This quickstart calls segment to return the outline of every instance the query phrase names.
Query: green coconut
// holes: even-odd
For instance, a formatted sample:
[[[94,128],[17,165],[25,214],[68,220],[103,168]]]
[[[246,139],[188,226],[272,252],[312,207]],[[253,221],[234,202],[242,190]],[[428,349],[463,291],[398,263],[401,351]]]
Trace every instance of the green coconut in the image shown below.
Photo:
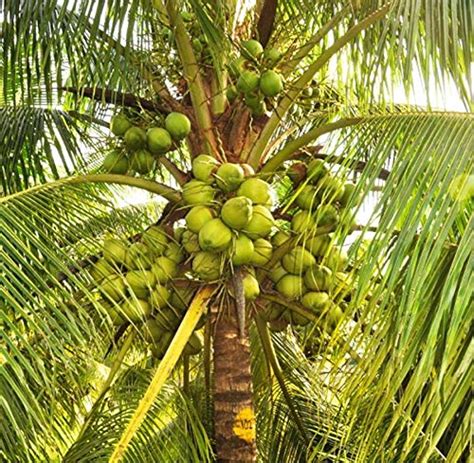
[[[299,210],[293,217],[291,223],[291,229],[295,232],[299,234],[303,234],[303,233],[307,232],[315,227],[315,222],[312,214],[308,211],[304,210]]]
[[[188,355],[197,355],[202,349],[204,344],[202,335],[199,332],[198,334],[195,330],[191,335],[183,351],[183,354]]]
[[[130,298],[125,301],[121,306],[123,312],[126,319],[134,323],[138,323],[146,318],[150,315],[152,310],[150,304],[146,300],[140,299]]]
[[[269,262],[272,256],[273,250],[272,244],[268,241],[262,238],[258,238],[253,242],[254,248],[254,252],[252,258],[252,265],[263,266]]]
[[[206,183],[213,183],[214,179],[212,174],[216,171],[219,164],[217,160],[213,157],[205,154],[201,154],[194,158],[192,162],[192,174],[196,179]]]
[[[261,101],[256,107],[252,108],[252,110],[251,112],[253,117],[258,118],[256,117],[261,117],[265,115],[267,111],[266,105],[264,101]]]
[[[178,268],[176,262],[169,258],[165,256],[161,256],[156,259],[151,268],[152,272],[153,272],[158,283],[162,284],[172,279],[176,276],[178,272]]]
[[[210,208],[206,206],[195,206],[190,209],[185,218],[188,229],[195,233],[198,233],[204,225],[215,217],[214,211]]]
[[[180,287],[174,289],[171,293],[169,303],[178,313],[184,312],[187,310],[194,296],[195,288],[189,287],[184,288]]]
[[[116,273],[116,268],[108,261],[104,258],[97,261],[92,267],[90,271],[90,274],[94,281],[99,282],[103,280],[103,279]]]
[[[308,239],[304,241],[304,247],[310,251],[313,255],[317,256],[321,256],[325,255],[331,244],[331,238],[327,235],[318,235],[320,236],[315,236]]]
[[[330,309],[326,312],[326,316],[324,318],[323,324],[322,326],[324,331],[328,333],[332,333],[336,327],[344,317],[344,313],[340,307],[334,304],[331,304]]]
[[[244,56],[239,56],[229,63],[229,69],[230,73],[234,78],[238,78],[238,77],[241,73],[245,71],[246,67],[247,61]]]
[[[147,139],[146,132],[139,127],[131,127],[125,132],[124,137],[125,144],[127,148],[131,151],[136,151],[142,148],[146,148]]]
[[[125,261],[126,266],[130,269],[149,269],[151,266],[153,261],[153,257],[149,247],[145,243],[136,242],[131,245],[128,250]]]
[[[330,249],[329,254],[327,258],[325,263],[328,268],[335,272],[339,272],[344,270],[348,263],[348,256],[345,250],[341,248],[336,248],[334,247]]]
[[[254,244],[250,238],[243,234],[241,234],[234,240],[231,260],[234,265],[243,265],[251,263],[252,261],[254,250]]]
[[[168,152],[172,145],[172,139],[170,133],[166,129],[158,127],[153,127],[148,130],[146,134],[147,138],[147,145],[150,152],[156,155],[162,154]]]
[[[310,290],[315,291],[330,291],[332,287],[332,283],[333,277],[332,273],[330,269],[322,265],[314,265],[307,270],[304,276],[304,280],[306,285]]]
[[[165,127],[166,129],[174,140],[179,141],[183,139],[190,133],[191,129],[191,123],[188,117],[181,113],[176,112],[172,112],[168,114],[165,120]]]
[[[202,227],[199,233],[199,242],[200,248],[204,251],[216,252],[224,250],[230,246],[232,238],[232,231],[224,224],[222,220],[216,218],[209,221]]]
[[[154,309],[161,309],[167,306],[168,302],[170,299],[170,293],[167,287],[158,283],[152,291],[149,299],[151,304]]]
[[[184,260],[185,256],[182,249],[181,248],[178,244],[174,242],[170,242],[167,247],[164,253],[164,255],[178,264],[182,262]]]
[[[139,298],[147,298],[150,291],[156,284],[156,279],[153,273],[149,270],[132,270],[126,273],[125,279],[131,291]]]
[[[279,230],[276,234],[272,236],[271,240],[274,247],[278,247],[281,246],[290,239],[290,234],[285,231],[281,230]]]
[[[324,198],[330,201],[337,201],[341,199],[343,195],[344,191],[344,186],[339,180],[329,173],[327,173],[321,178],[320,178],[317,184],[318,191],[318,195],[320,198]]]
[[[301,246],[297,246],[290,250],[282,259],[282,264],[285,269],[290,273],[299,275],[303,273],[307,269],[312,266],[315,265],[316,261],[315,257],[307,250]]]
[[[300,326],[304,326],[311,322],[311,319],[303,315],[296,311],[287,310],[287,313],[290,312],[291,322],[293,325]]]
[[[269,48],[264,50],[264,59],[271,65],[275,65],[282,58],[282,54],[280,50],[276,48],[272,47],[274,48]]]
[[[341,207],[345,207],[349,204],[350,200],[353,204],[358,202],[360,200],[357,196],[353,198],[352,198],[356,189],[356,185],[355,184],[351,182],[346,182],[348,183],[345,183],[343,188],[343,192],[339,200]]]
[[[185,250],[190,254],[198,252],[201,250],[199,243],[198,235],[188,230],[187,230],[185,231],[184,231],[181,239],[181,243]]]
[[[181,242],[183,234],[186,230],[186,227],[181,226],[177,226],[173,231],[173,235],[174,239],[178,242]]]
[[[126,174],[129,169],[129,160],[124,154],[114,150],[109,152],[105,158],[103,162],[103,167],[106,172],[113,174],[117,174],[122,175]]]
[[[244,172],[242,168],[239,164],[231,163],[224,163],[219,166],[216,172],[216,181],[219,188],[223,191],[228,192],[235,191],[240,185],[244,179]]]
[[[237,192],[238,196],[244,196],[248,198],[252,201],[252,204],[261,205],[271,207],[273,202],[272,193],[272,189],[270,185],[266,182],[258,178],[248,178],[241,184]]]
[[[170,239],[167,233],[161,228],[159,226],[153,225],[144,232],[142,236],[142,240],[150,250],[152,250],[154,254],[159,255],[163,254],[165,251]]]
[[[150,318],[144,323],[143,330],[143,336],[145,340],[150,343],[154,343],[160,340],[164,332],[154,319]]]
[[[317,192],[316,188],[312,185],[306,185],[298,194],[295,201],[298,206],[303,209],[308,210],[312,210],[317,206],[319,202],[317,198]]]
[[[253,110],[257,109],[262,103],[263,99],[263,97],[257,92],[253,92],[249,93],[244,94],[244,101],[247,107],[248,107]]]
[[[236,85],[237,90],[245,94],[248,94],[254,91],[258,88],[260,79],[258,74],[252,70],[243,70],[238,79]]]
[[[172,340],[174,333],[168,331],[164,331],[162,337],[154,343],[151,347],[151,351],[154,358],[161,360],[164,356]]]
[[[264,51],[263,47],[260,42],[254,39],[244,41],[241,43],[242,47],[242,55],[250,59],[256,59],[260,57],[264,52]]]
[[[107,311],[113,325],[118,326],[122,325],[126,320],[123,313],[122,313],[121,309],[113,305],[111,305],[107,307]]]
[[[154,169],[155,165],[155,159],[149,151],[145,149],[140,149],[133,153],[131,158],[130,167],[135,171],[143,175],[150,173]]]
[[[334,206],[330,204],[326,204],[318,208],[314,216],[317,227],[324,227],[331,231],[335,230],[340,220],[340,218],[337,210]]]
[[[319,159],[314,159],[309,163],[307,167],[307,171],[306,175],[310,182],[314,184],[318,183],[319,180],[327,174],[329,173],[329,168],[323,160]]]
[[[126,286],[123,278],[120,274],[115,276],[111,276],[107,278],[100,284],[99,289],[102,294],[112,300],[117,301],[121,300],[125,295]]]
[[[203,280],[208,281],[215,280],[219,278],[221,274],[221,256],[217,254],[209,252],[202,251],[197,253],[194,258],[192,264],[192,268],[199,278]]]
[[[323,313],[329,307],[330,301],[329,295],[325,292],[308,292],[302,297],[301,301],[302,305],[307,308],[316,313]]]
[[[203,45],[201,41],[198,37],[197,37],[192,40],[192,45],[194,50],[197,54],[201,53],[203,49]]]
[[[260,289],[259,284],[256,278],[252,274],[248,273],[242,278],[242,282],[245,300],[252,301],[258,297],[260,293]]]
[[[276,290],[284,296],[290,299],[298,299],[304,294],[306,289],[304,283],[303,278],[297,275],[287,274],[282,277],[276,284]]]
[[[285,310],[285,307],[279,304],[275,303],[270,303],[263,311],[259,312],[264,320],[268,321],[266,322],[271,322],[280,318]]]
[[[126,132],[132,125],[125,115],[121,114],[120,114],[113,116],[110,123],[110,129],[114,135],[119,136],[123,136]]]
[[[183,186],[182,196],[185,203],[189,205],[204,205],[212,203],[215,194],[215,190],[211,186],[204,182],[199,180],[191,180]]]
[[[277,283],[280,279],[288,273],[284,268],[281,263],[281,261],[280,261],[272,268],[269,274],[269,278],[273,283]]]
[[[280,93],[283,89],[283,83],[282,78],[280,74],[272,70],[268,70],[263,72],[260,78],[259,87],[262,93],[267,97],[274,97]]]
[[[226,225],[235,230],[240,230],[246,226],[247,226],[251,219],[253,214],[252,201],[244,196],[237,196],[226,201],[221,209],[221,219]]]
[[[233,85],[229,85],[226,90],[226,97],[229,102],[232,103],[235,101],[239,94],[236,87]]]
[[[103,245],[103,256],[107,261],[112,262],[117,264],[121,264],[125,262],[127,253],[127,248],[126,244],[122,241],[116,238],[105,238]]]
[[[260,237],[264,238],[270,234],[274,225],[274,219],[271,213],[265,206],[259,205],[255,205],[253,208],[253,212],[252,217],[249,223],[242,229],[250,238],[255,239]]]

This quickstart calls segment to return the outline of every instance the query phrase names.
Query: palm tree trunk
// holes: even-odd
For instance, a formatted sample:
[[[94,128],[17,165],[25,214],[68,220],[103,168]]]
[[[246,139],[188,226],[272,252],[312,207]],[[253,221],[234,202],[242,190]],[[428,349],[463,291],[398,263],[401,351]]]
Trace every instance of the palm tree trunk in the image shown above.
[[[216,323],[214,342],[214,418],[217,459],[218,463],[252,463],[256,462],[255,420],[252,389],[252,380],[250,366],[250,353],[248,336],[246,332],[244,339],[239,338],[238,327],[235,315],[231,316],[221,316]],[[236,313],[232,310],[224,310],[225,314]]]

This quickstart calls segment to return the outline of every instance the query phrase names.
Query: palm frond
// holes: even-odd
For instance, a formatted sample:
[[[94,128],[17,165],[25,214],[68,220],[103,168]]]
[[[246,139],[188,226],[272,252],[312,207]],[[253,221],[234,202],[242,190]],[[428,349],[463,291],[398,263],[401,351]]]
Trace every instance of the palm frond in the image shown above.
[[[114,337],[114,330],[98,298],[97,292],[86,271],[78,271],[78,262],[86,257],[100,254],[100,240],[107,229],[126,238],[144,229],[143,209],[117,211],[113,220],[107,224],[104,215],[112,210],[112,204],[96,188],[89,185],[58,185],[41,186],[2,198],[0,208],[1,229],[0,234],[0,368],[2,372],[0,413],[2,425],[10,430],[9,438],[1,441],[1,450],[6,455],[15,455],[23,461],[51,461],[72,441],[79,430],[79,418],[85,414],[85,399],[93,376],[97,374],[95,361],[100,359]]]

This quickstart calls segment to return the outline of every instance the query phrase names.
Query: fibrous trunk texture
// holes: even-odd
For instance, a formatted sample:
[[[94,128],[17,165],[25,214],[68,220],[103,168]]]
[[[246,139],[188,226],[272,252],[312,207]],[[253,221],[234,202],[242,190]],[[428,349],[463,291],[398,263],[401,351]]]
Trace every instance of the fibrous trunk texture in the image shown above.
[[[252,380],[250,366],[250,353],[248,335],[246,334],[243,340],[239,338],[238,328],[236,319],[235,315],[219,318],[215,327],[214,348],[214,412],[215,436],[217,459],[218,463],[256,463],[255,417],[253,403]]]

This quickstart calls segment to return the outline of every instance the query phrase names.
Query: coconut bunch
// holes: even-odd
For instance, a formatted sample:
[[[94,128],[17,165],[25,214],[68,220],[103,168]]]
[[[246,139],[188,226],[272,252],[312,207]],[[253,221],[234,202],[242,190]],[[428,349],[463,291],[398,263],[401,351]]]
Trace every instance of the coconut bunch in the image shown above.
[[[117,148],[108,153],[103,162],[103,167],[107,172],[115,174],[131,174],[135,172],[142,175],[147,175],[155,169],[157,160],[166,153],[175,148],[189,133],[191,129],[191,123],[186,115],[176,112],[172,112],[166,116],[163,127],[156,125],[146,127],[133,124],[124,114],[118,114],[111,119],[110,127],[111,131],[119,140]]]
[[[161,358],[169,344],[175,331],[182,319],[192,296],[192,291],[180,289],[172,285],[172,280],[180,273],[179,264],[186,258],[175,238],[170,236],[160,227],[152,226],[142,234],[140,241],[129,243],[114,237],[105,238],[103,245],[102,256],[91,268],[90,275],[96,284],[112,322],[118,325],[128,322],[143,326],[143,336],[150,343],[155,356]],[[188,354],[198,353],[202,344],[199,334],[194,333],[186,350]],[[203,325],[199,324],[198,329]]]
[[[266,104],[276,97],[282,92],[284,87],[282,75],[277,72],[276,68],[282,56],[279,50],[275,48],[269,48],[264,50],[263,46],[256,40],[252,39],[241,43],[241,55],[235,58],[232,62],[229,68],[230,73],[234,80],[234,84],[229,86],[227,90],[227,97],[230,103],[234,102],[238,97],[242,98],[246,106],[251,110],[253,115],[258,117],[266,113]]]
[[[295,202],[289,206],[291,219],[284,223],[281,230],[272,237],[273,247],[287,246],[288,250],[269,272],[268,277],[272,281],[274,290],[283,295],[286,301],[291,301],[315,315],[324,331],[331,332],[343,316],[343,310],[351,299],[355,282],[350,274],[345,271],[348,264],[348,255],[342,247],[334,244],[332,233],[338,226],[352,226],[352,216],[346,209],[356,186],[352,183],[343,183],[331,173],[329,167],[321,160],[317,159],[290,172],[296,191]],[[278,303],[272,303],[263,311],[262,316],[270,323],[270,327],[276,331],[282,330],[290,323],[297,326],[304,326],[310,322],[309,318]]]
[[[274,227],[275,222],[271,210],[273,202],[273,193],[270,185],[255,175],[253,170],[249,165],[226,162],[221,164],[213,157],[203,154],[196,157],[192,163],[193,178],[183,186],[182,196],[187,208],[185,219],[186,226],[181,236],[181,245],[191,257],[192,276],[203,281],[227,280],[237,266],[244,269],[243,283],[246,300],[254,300],[260,292],[258,283],[255,277],[254,267],[262,267],[269,262],[274,249],[268,238]]]

